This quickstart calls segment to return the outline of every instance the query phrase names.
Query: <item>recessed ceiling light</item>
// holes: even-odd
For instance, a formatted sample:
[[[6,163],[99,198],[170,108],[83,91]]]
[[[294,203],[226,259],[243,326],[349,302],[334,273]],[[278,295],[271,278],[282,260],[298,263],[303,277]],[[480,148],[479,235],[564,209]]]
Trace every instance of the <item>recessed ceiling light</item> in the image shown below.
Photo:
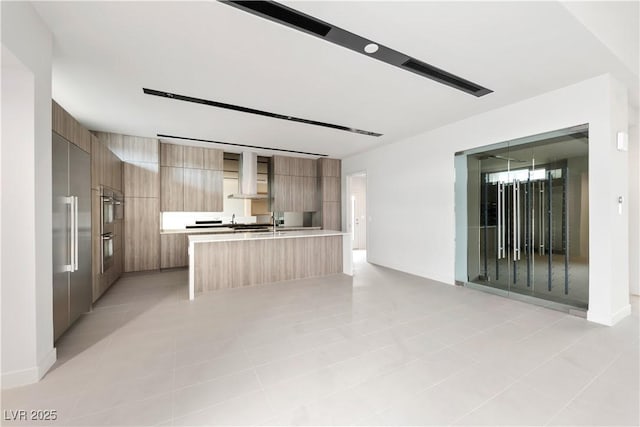
[[[364,47],[364,51],[367,53],[372,54],[378,51],[379,47],[377,44],[373,43],[369,43]]]

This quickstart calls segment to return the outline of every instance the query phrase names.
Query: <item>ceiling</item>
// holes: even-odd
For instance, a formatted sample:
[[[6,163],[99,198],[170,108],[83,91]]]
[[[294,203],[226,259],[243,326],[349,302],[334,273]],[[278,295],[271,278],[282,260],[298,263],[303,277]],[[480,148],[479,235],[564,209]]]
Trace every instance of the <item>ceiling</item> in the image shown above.
[[[560,2],[282,2],[289,6],[489,88],[495,92],[479,98],[218,2],[46,2],[33,3],[54,36],[53,98],[89,129],[152,137],[165,134],[325,154],[341,158],[610,71],[638,93],[637,75]],[[381,133],[380,138],[142,94],[143,87]],[[227,151],[239,152],[239,148],[219,146]],[[275,152],[258,150],[260,154],[271,155]]]

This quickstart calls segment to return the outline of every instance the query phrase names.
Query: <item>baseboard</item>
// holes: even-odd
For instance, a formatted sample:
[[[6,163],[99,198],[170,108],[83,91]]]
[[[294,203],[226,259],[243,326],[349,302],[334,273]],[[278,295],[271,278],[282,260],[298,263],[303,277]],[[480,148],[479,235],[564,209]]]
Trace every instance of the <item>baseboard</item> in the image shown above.
[[[52,348],[41,360],[37,366],[27,369],[8,372],[2,374],[1,389],[7,389],[22,386],[38,382],[48,371],[53,365],[57,359],[56,349]]]
[[[599,313],[593,313],[590,309],[587,313],[587,320],[592,322],[597,323],[608,326],[613,326],[621,320],[631,314],[631,306],[632,305],[628,304],[615,312],[608,315],[603,315]]]

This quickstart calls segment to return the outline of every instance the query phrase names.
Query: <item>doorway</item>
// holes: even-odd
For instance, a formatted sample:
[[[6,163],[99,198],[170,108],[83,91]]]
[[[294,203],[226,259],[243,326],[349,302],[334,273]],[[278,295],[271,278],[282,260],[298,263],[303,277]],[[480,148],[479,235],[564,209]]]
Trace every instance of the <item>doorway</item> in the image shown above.
[[[457,165],[466,166],[466,285],[491,289],[510,296],[534,298],[551,306],[555,305],[586,310],[588,306],[589,235],[588,230],[588,126],[584,126],[558,131],[521,141],[512,141],[464,154],[466,162],[457,161]]]
[[[366,262],[367,238],[367,203],[366,201],[367,177],[365,172],[359,172],[348,176],[348,212],[347,231],[351,233],[352,239],[353,256],[354,266],[359,263]]]

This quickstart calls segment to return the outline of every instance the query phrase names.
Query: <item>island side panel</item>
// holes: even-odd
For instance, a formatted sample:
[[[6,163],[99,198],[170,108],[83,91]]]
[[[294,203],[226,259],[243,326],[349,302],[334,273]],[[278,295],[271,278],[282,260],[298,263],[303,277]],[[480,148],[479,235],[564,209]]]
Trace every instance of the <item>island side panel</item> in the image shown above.
[[[325,237],[311,237],[209,242],[198,243],[194,245],[195,270],[194,275],[196,292],[205,292],[215,290],[241,287],[273,282],[342,273],[343,269],[342,236],[327,236]]]

